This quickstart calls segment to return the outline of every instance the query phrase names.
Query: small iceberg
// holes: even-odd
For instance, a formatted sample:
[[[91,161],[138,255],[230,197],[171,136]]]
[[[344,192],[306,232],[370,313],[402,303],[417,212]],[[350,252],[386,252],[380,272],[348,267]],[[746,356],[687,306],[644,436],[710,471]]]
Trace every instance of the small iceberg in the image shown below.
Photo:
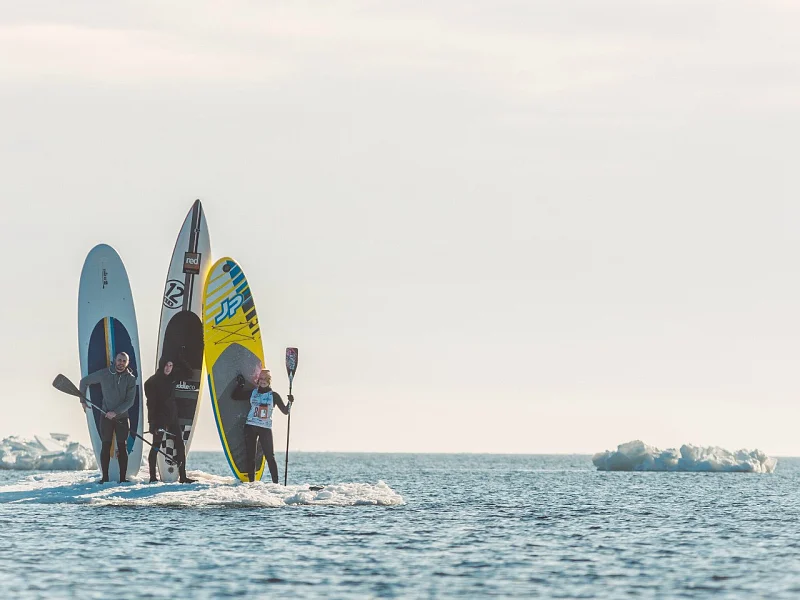
[[[21,470],[58,470],[77,471],[97,468],[94,452],[77,442],[70,442],[67,434],[52,433],[48,436],[36,436],[32,439],[23,438],[18,436],[11,436],[0,441],[0,469]]]
[[[679,450],[672,448],[663,451],[638,440],[618,445],[617,451],[606,451],[594,454],[592,461],[599,471],[661,471],[684,472],[728,472],[773,473],[777,464],[777,459],[769,457],[760,450],[740,450],[733,452],[717,447],[704,447],[685,444]]]

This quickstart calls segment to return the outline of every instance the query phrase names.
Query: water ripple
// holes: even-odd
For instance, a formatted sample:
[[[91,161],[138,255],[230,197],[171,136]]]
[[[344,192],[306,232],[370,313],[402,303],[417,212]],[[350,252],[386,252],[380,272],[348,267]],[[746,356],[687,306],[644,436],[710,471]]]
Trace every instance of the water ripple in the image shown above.
[[[774,475],[596,472],[589,457],[293,454],[291,474],[294,481],[318,482],[330,478],[331,496],[319,497],[302,486],[238,485],[231,482],[221,455],[192,453],[189,464],[213,479],[200,485],[112,486],[101,492],[94,483],[69,480],[76,474],[3,473],[0,477],[0,522],[4,542],[0,547],[0,586],[6,596],[27,600],[46,596],[107,597],[110,588],[118,598],[235,598],[267,596],[326,598],[400,597],[443,598],[513,597],[584,598],[662,597],[667,598],[795,598],[800,592],[800,543],[795,536],[800,509],[800,461],[782,458]]]

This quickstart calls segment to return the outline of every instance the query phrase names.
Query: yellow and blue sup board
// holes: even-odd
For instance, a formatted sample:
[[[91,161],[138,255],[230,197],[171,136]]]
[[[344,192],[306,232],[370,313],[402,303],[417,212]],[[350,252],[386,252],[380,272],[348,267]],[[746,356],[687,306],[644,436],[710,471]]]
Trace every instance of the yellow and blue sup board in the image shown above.
[[[224,452],[234,475],[242,481],[248,481],[244,431],[244,426],[250,406],[248,401],[235,400],[230,396],[237,385],[237,375],[242,374],[250,387],[254,385],[264,364],[262,341],[258,318],[250,286],[240,266],[233,259],[225,257],[219,260],[212,266],[206,280],[203,296],[203,315],[204,353],[213,410]],[[259,446],[256,456],[256,480],[261,480],[265,461]]]

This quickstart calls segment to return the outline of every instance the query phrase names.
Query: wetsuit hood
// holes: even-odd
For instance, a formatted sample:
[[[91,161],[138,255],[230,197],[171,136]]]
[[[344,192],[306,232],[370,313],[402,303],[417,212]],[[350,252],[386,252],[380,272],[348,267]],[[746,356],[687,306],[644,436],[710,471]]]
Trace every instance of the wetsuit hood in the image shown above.
[[[175,361],[168,356],[162,356],[159,362],[158,370],[156,374],[161,377],[169,379],[173,379],[176,367]],[[164,368],[168,362],[173,362],[173,370],[170,375],[165,375]]]

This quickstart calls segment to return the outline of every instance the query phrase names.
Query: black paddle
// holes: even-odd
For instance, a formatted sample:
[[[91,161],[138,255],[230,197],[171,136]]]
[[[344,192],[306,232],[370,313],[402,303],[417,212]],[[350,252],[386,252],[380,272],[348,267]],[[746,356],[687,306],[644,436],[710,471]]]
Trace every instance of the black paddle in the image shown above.
[[[285,360],[287,372],[289,379],[289,395],[292,395],[292,386],[293,380],[298,364],[298,348],[286,348]],[[287,486],[288,472],[289,438],[290,432],[291,412],[289,412],[287,419],[287,442],[285,460],[285,472],[284,485]]]
[[[101,413],[104,417],[107,413],[80,393],[79,389],[63,374],[58,374],[52,383],[53,387],[66,394],[80,398],[90,405],[94,409]],[[162,454],[170,465],[179,464],[176,460],[157,448],[158,453]],[[134,432],[130,432],[145,443],[153,447],[151,443],[141,436]]]
[[[297,369],[298,361],[298,348],[286,348],[286,367],[289,380],[289,394],[292,395],[292,385],[294,376]],[[287,486],[288,470],[289,438],[290,430],[291,413],[288,414],[287,421],[287,443],[285,463],[285,472],[284,485]],[[324,489],[324,486],[320,485],[313,485],[309,487],[309,491],[320,491]]]

